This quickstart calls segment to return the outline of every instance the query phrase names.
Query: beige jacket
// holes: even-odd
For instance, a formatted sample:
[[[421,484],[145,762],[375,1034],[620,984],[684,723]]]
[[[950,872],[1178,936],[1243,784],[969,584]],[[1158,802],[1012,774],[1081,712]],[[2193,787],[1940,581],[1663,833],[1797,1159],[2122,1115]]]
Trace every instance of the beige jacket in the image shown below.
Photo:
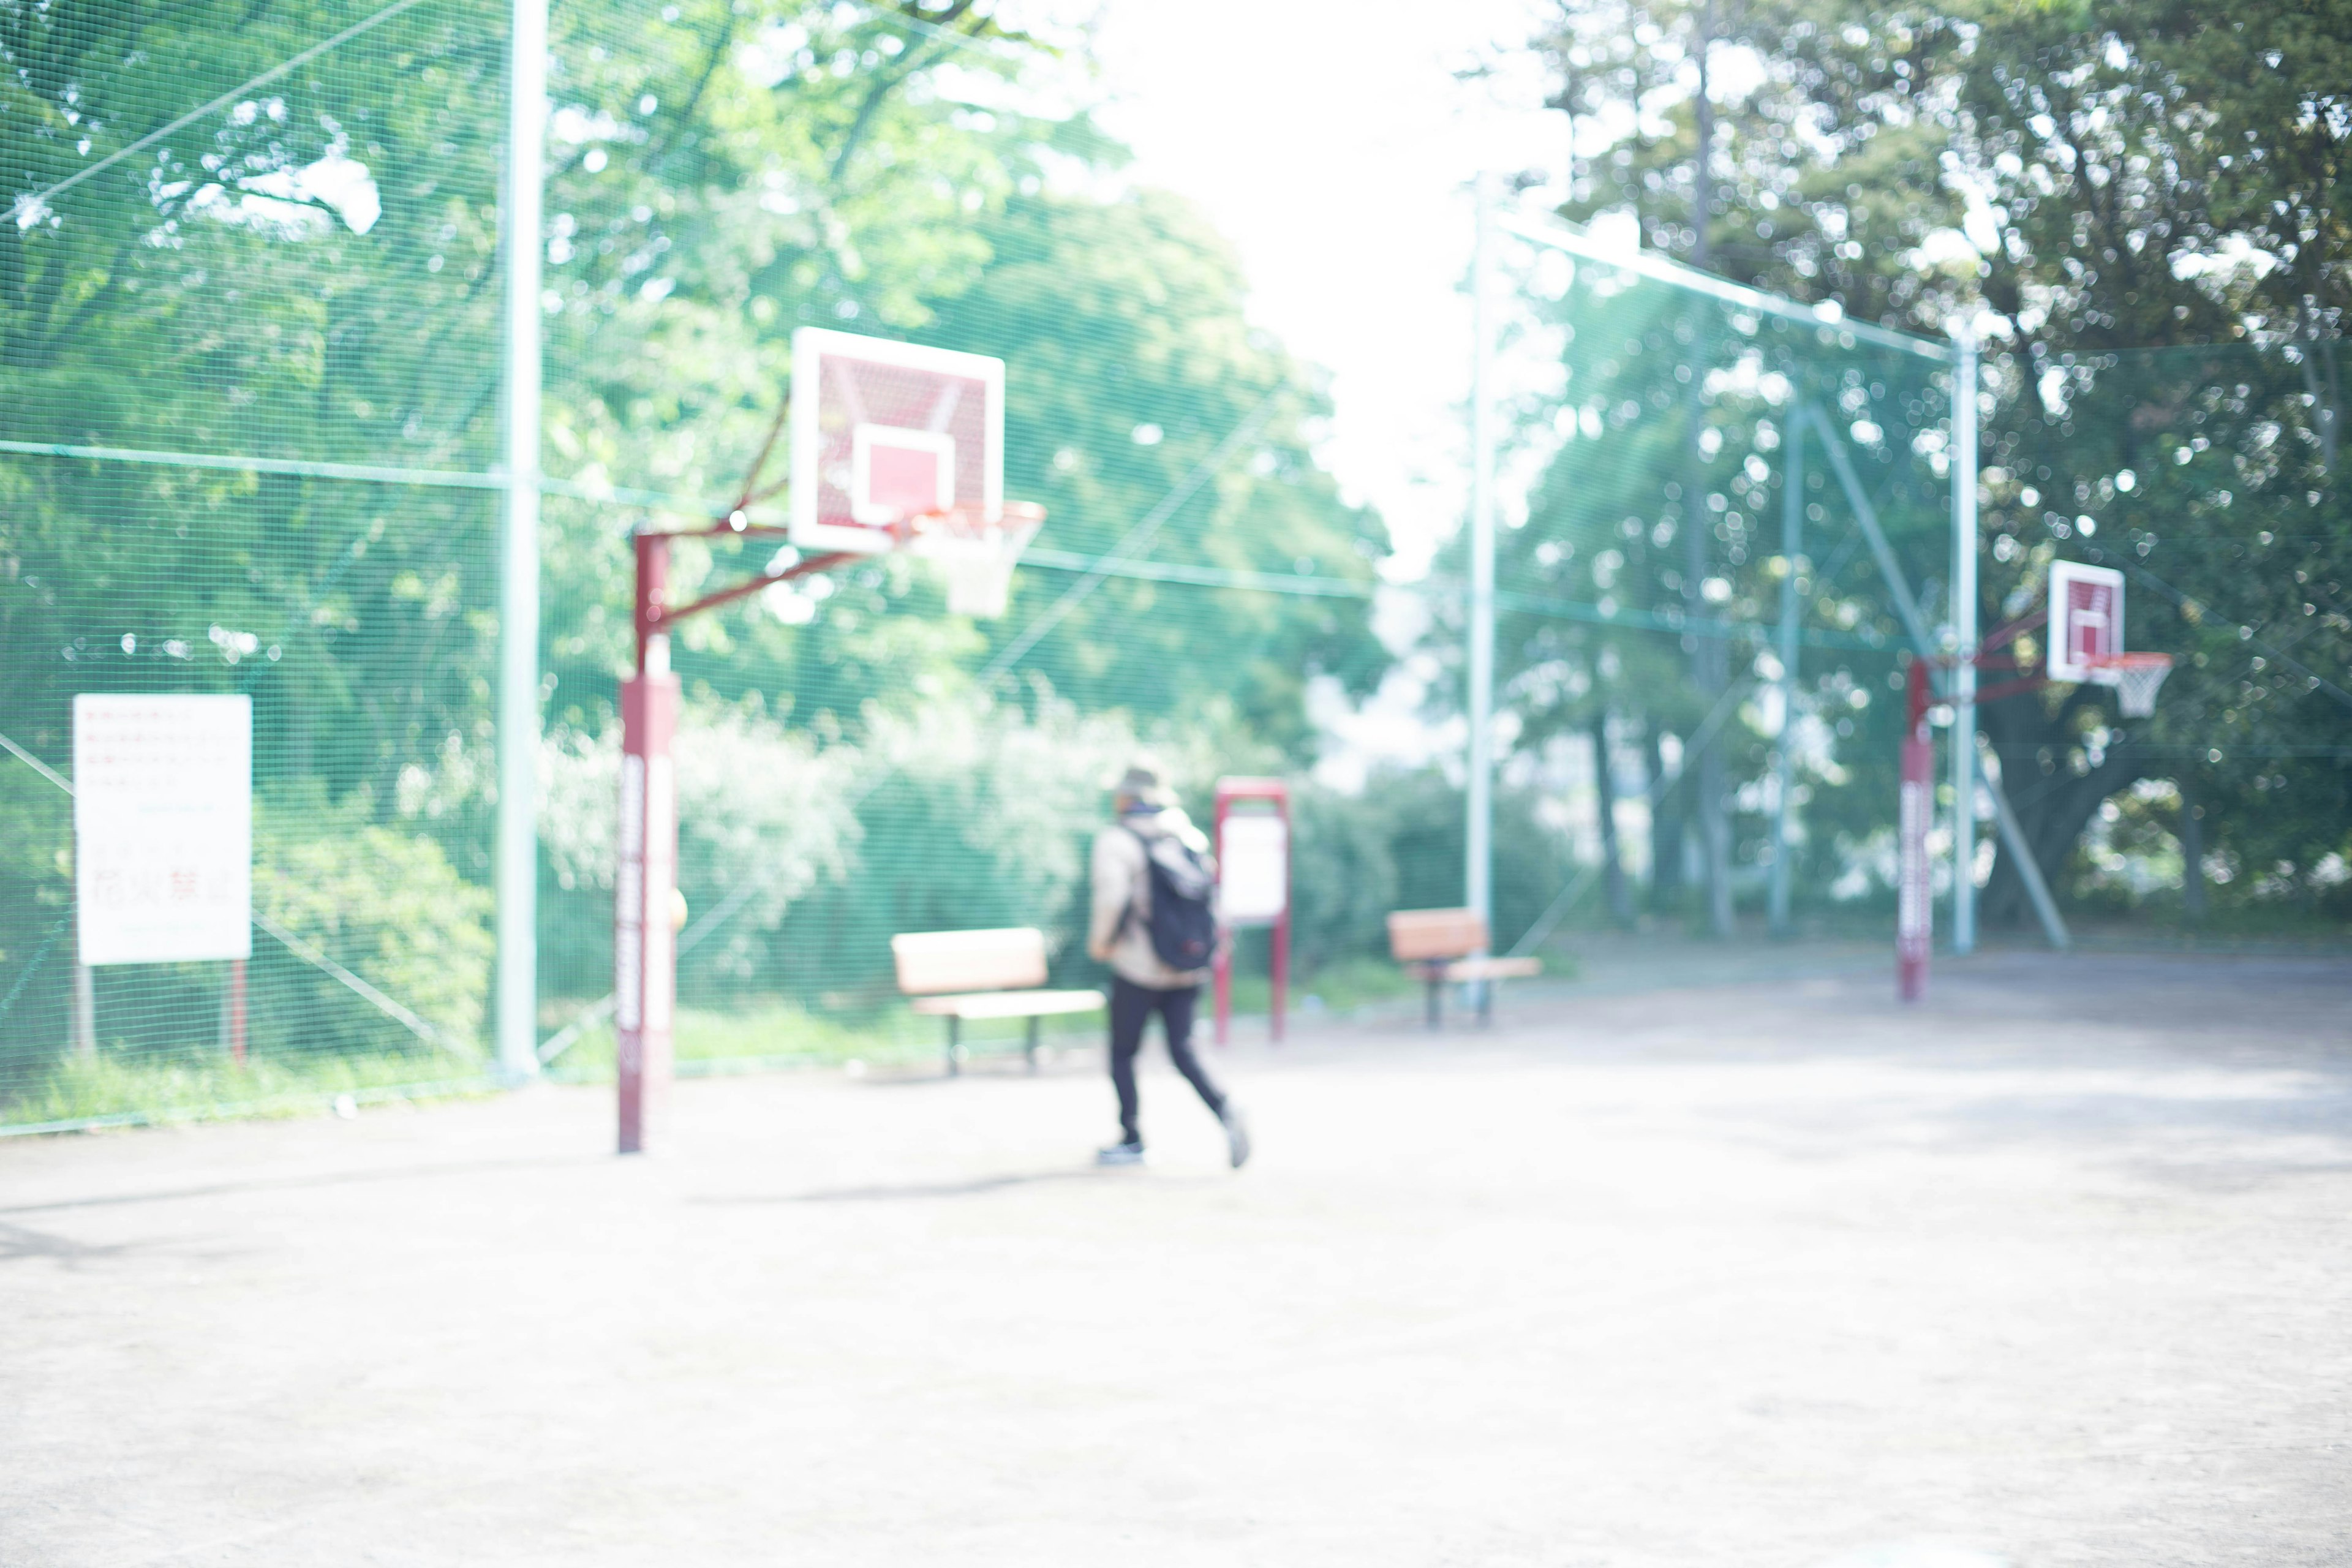
[[[1092,904],[1087,952],[1129,983],[1150,989],[1173,990],[1203,984],[1212,973],[1207,968],[1188,972],[1171,969],[1153,949],[1148,926],[1150,889],[1145,847],[1135,835],[1154,837],[1171,834],[1200,854],[1208,854],[1207,841],[1181,810],[1171,807],[1158,811],[1131,814],[1097,833],[1091,853]],[[1132,911],[1121,925],[1122,913]]]

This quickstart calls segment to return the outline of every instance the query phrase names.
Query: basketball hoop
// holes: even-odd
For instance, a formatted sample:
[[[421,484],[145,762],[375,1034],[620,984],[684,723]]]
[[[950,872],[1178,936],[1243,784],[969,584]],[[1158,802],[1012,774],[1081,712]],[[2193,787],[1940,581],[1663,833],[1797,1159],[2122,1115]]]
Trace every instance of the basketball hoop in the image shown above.
[[[2120,710],[2126,717],[2140,718],[2152,717],[2158,691],[2173,668],[2172,657],[2160,653],[2128,652],[2089,656],[2084,658],[2087,680],[2116,689]]]
[[[997,618],[1005,613],[1013,572],[1022,553],[1045,521],[1045,508],[1033,503],[1009,502],[992,519],[977,507],[958,507],[913,514],[900,524],[907,550],[933,563],[946,582],[948,612],[984,619]]]

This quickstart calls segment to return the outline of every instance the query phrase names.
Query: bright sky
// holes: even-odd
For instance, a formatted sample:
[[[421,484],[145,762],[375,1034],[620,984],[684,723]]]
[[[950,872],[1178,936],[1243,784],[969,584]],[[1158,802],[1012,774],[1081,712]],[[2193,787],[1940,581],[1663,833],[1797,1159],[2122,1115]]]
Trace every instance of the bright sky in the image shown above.
[[[1523,42],[1534,30],[1542,0],[1102,0],[1095,46],[1112,100],[1102,120],[1138,153],[1132,177],[1192,197],[1238,247],[1253,288],[1252,315],[1300,355],[1333,372],[1334,431],[1322,455],[1354,499],[1371,501],[1391,521],[1410,568],[1461,521],[1469,341],[1466,300],[1460,292],[1472,243],[1468,183],[1478,168],[1554,170],[1565,158],[1566,122],[1556,113],[1501,104],[1538,102],[1542,85],[1531,74],[1507,84],[1457,81],[1454,72]]]
[[[1093,31],[1108,103],[1102,122],[1137,153],[1131,177],[1192,198],[1238,248],[1252,288],[1251,314],[1297,354],[1329,370],[1336,414],[1321,457],[1350,496],[1381,510],[1397,544],[1399,578],[1416,577],[1466,511],[1468,304],[1463,290],[1473,241],[1469,184],[1478,171],[1552,170],[1565,162],[1566,122],[1538,107],[1543,88],[1517,47],[1535,31],[1542,0],[1101,0]],[[1380,760],[1412,764],[1458,752],[1461,729],[1425,722],[1419,675],[1402,668],[1360,710],[1323,690],[1313,706],[1330,741],[1321,770],[1328,782],[1350,788]],[[1375,618],[1394,647],[1419,628],[1418,600],[1386,595]],[[1458,70],[1517,57],[1517,80],[1459,80]]]

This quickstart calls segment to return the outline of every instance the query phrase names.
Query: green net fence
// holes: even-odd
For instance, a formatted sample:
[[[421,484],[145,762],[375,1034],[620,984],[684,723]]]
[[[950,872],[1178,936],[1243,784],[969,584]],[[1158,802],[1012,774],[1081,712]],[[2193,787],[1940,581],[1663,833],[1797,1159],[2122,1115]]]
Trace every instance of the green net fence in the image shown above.
[[[1950,405],[1954,350],[1658,268],[1614,265],[1572,236],[1568,245],[1532,243],[1518,259],[1526,364],[1517,429],[1528,504],[1501,545],[1499,668],[1522,749],[1575,740],[1586,918],[1621,926],[1701,904],[1706,926],[1727,936],[1750,921],[1788,936],[1885,933],[1892,916],[1896,763],[1906,665],[1954,648]],[[2067,354],[1995,341],[1985,353],[1980,414],[1977,628],[1998,641],[2045,606],[2052,564],[2072,560],[2124,574],[2128,645],[2177,661],[2153,716],[2132,719],[2103,685],[2015,687],[2020,668],[1989,663],[1973,723],[1979,764],[1969,872],[1985,939],[2129,945],[2344,942],[2352,695],[2347,691],[2346,511],[2336,484],[2336,344],[2324,340]],[[1929,842],[1939,899],[1951,894],[1957,807],[1947,781]],[[2028,625],[2000,651],[2036,674],[2049,633]],[[2028,860],[2053,892],[2054,932],[2033,911]],[[1952,709],[1933,713],[1947,780]]]
[[[1506,531],[1498,553],[1498,678],[1522,755],[1560,750],[1585,787],[1580,819],[1593,875],[1588,911],[1621,926],[1699,904],[1709,930],[1730,935],[1746,911],[1768,913],[1782,930],[1816,929],[1838,907],[1885,887],[1892,855],[1893,758],[1901,729],[1900,671],[1927,616],[1941,620],[1952,552],[1947,444],[1950,373],[1944,346],[1833,321],[1738,290],[1705,291],[1537,243],[1523,259],[1527,360],[1546,374],[1525,388],[1516,451],[1528,474],[1526,517]],[[1854,913],[1883,925],[1885,911],[1865,896]]]
[[[417,794],[443,754],[492,744],[478,691],[496,638],[493,562],[498,193],[503,40],[457,6],[10,7],[1,21],[0,164],[13,205],[0,233],[0,584],[6,675],[0,732],[58,775],[12,760],[1,790],[0,948],[0,1119],[22,1122],[271,1101],[300,1085],[347,1090],[476,1078],[489,952],[481,813]],[[71,699],[90,693],[246,693],[254,706],[256,937],[246,979],[249,1059],[228,1060],[230,978],[223,963],[105,965],[85,972],[92,1028],[75,1027]]]
[[[1283,773],[1295,781],[1297,988],[1339,1004],[1402,991],[1381,935],[1387,910],[1460,902],[1465,840],[1458,762],[1318,784],[1331,713],[1379,696],[1458,743],[1465,558],[1396,582],[1384,520],[1346,497],[1315,456],[1332,410],[1318,374],[1249,320],[1239,263],[1195,207],[1118,178],[1121,152],[1093,125],[1083,61],[987,22],[946,28],[866,6],[619,0],[554,6],[544,257],[542,733],[497,732],[502,17],[446,1],[0,9],[0,172],[15,205],[0,234],[0,1123],[24,1129],[490,1083],[491,857],[500,746],[533,746],[539,787],[538,1049],[559,1075],[608,1073],[616,689],[630,663],[630,534],[703,521],[737,492],[789,384],[792,330],[811,323],[990,353],[1008,363],[1006,493],[1050,510],[1001,621],[948,616],[939,583],[902,560],[786,584],[678,629],[682,1067],[928,1053],[935,1035],[896,1000],[887,939],[899,931],[1034,923],[1049,933],[1059,979],[1081,984],[1085,858],[1108,775],[1150,752],[1200,809],[1221,773]],[[1880,942],[1888,929],[1902,666],[1950,621],[1949,363],[1944,347],[1517,239],[1507,248],[1506,513],[1499,548],[1496,942],[1573,964],[1578,943],[1610,929]],[[2331,345],[2275,342],[2050,360],[1992,344],[1985,384],[1981,624],[2028,609],[2055,558],[2125,568],[2134,643],[2181,660],[2155,720],[2126,723],[2100,692],[2056,688],[1978,710],[2005,791],[2079,941],[2342,940],[2352,714]],[[253,703],[255,933],[241,984],[226,963],[76,964],[72,699],[107,693],[242,693]],[[2032,940],[2035,929],[1984,797],[1976,865],[1989,940]],[[677,598],[771,568],[773,542],[680,547]]]

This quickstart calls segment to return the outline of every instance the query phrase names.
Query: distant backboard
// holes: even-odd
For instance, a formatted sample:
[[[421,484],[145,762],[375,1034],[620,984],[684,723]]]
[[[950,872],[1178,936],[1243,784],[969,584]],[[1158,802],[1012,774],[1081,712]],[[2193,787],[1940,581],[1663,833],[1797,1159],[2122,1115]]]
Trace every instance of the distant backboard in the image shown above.
[[[2058,682],[2079,682],[2102,679],[2092,662],[2126,653],[2124,638],[2124,575],[2118,570],[2057,561],[2051,568],[2048,628],[2047,679]]]
[[[805,327],[794,332],[792,402],[790,538],[803,551],[881,553],[905,542],[905,521],[921,513],[974,508],[992,522],[1002,513],[1003,363],[996,358]]]

